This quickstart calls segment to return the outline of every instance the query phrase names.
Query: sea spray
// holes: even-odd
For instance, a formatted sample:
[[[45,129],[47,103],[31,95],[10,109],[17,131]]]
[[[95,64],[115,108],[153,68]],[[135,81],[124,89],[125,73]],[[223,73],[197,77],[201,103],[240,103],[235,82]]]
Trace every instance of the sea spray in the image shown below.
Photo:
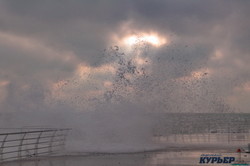
[[[140,43],[129,51],[123,50],[117,46],[110,47],[104,51],[103,58],[106,64],[106,68],[98,67],[98,72],[102,72],[102,76],[95,73],[91,73],[91,69],[83,64],[78,66],[79,70],[71,77],[60,80],[47,91],[34,110],[16,111],[8,113],[8,121],[1,121],[2,126],[14,127],[19,126],[39,126],[68,127],[72,129],[68,139],[67,149],[71,151],[92,152],[122,152],[142,151],[162,147],[153,141],[153,136],[160,135],[175,134],[179,131],[180,123],[185,125],[185,121],[181,121],[177,117],[176,121],[171,121],[172,116],[167,116],[166,119],[162,119],[162,113],[205,112],[224,112],[230,110],[224,102],[220,100],[210,86],[209,73],[192,63],[185,63],[189,59],[181,54],[187,51],[185,47],[182,52],[177,52],[167,48],[163,48],[158,52],[145,43]],[[102,85],[103,80],[108,82],[106,87]],[[197,73],[193,73],[194,69],[200,71]],[[102,68],[107,74],[103,74]]]

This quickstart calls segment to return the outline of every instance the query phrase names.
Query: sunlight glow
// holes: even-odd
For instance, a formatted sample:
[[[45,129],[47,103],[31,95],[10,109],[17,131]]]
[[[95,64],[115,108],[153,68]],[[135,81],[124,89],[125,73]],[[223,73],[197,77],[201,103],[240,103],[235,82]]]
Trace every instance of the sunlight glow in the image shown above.
[[[144,43],[144,42],[154,46],[157,47],[162,46],[160,45],[166,44],[166,39],[158,36],[159,35],[151,34],[144,34],[140,36],[138,36],[134,35],[126,37],[125,36],[124,43],[127,45],[131,46],[137,44]]]

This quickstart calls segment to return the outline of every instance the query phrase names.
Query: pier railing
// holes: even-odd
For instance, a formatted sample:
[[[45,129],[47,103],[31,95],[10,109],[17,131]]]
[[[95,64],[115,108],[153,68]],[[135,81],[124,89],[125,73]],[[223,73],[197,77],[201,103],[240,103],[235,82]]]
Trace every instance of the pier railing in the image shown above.
[[[63,150],[65,143],[66,138],[68,133],[70,129],[45,128],[25,128],[23,129],[16,129],[15,131],[8,129],[8,131],[4,130],[2,130],[6,132],[0,132],[0,163],[7,161],[26,159],[31,158],[38,157],[47,156],[58,153],[59,152]]]
[[[158,142],[175,143],[180,143],[189,144],[187,143],[196,144],[220,144],[241,145],[247,145],[250,141],[250,125],[245,125],[241,124],[237,125],[225,124],[220,124],[217,126],[213,126],[215,127],[207,126],[209,127],[205,130],[200,131],[200,130],[196,131],[195,128],[189,131],[188,131],[184,128],[176,128],[174,132],[164,135],[156,136],[155,135],[154,140]]]

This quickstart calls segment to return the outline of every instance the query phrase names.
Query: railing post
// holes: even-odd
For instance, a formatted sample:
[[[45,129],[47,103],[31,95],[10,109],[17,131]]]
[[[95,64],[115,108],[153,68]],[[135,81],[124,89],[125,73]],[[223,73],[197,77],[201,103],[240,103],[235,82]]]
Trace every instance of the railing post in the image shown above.
[[[38,147],[41,136],[43,132],[44,131],[41,131],[38,136],[35,144],[35,150],[34,155],[37,156],[38,152]]]
[[[20,141],[20,143],[18,149],[18,158],[21,159],[22,157],[22,150],[23,142],[27,133],[25,132],[22,137]]]
[[[52,149],[55,135],[57,134],[55,133],[59,130],[55,130],[52,135],[50,142],[49,149],[49,153],[52,153]]]
[[[8,134],[6,134],[4,138],[2,144],[1,142],[0,155],[0,161],[4,160],[3,159],[3,151],[5,142],[8,136]]]
[[[63,144],[62,149],[63,151],[65,147],[66,138],[68,134],[69,130],[67,129],[63,131],[64,133],[63,143],[61,144]]]

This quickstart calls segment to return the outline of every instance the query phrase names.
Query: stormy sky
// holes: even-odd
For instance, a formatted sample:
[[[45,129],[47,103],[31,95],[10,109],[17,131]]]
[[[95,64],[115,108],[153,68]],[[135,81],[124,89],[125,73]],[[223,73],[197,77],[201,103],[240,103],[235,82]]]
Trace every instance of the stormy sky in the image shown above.
[[[110,0],[105,1],[89,0],[45,0],[41,1],[27,0],[18,1],[14,0],[0,0],[0,112],[25,111],[38,111],[58,109],[85,111],[104,103],[130,102],[137,105],[148,105],[151,111],[180,112],[249,112],[250,82],[250,20],[250,1],[240,0],[203,1],[195,0],[158,0],[128,0],[124,1]]]

